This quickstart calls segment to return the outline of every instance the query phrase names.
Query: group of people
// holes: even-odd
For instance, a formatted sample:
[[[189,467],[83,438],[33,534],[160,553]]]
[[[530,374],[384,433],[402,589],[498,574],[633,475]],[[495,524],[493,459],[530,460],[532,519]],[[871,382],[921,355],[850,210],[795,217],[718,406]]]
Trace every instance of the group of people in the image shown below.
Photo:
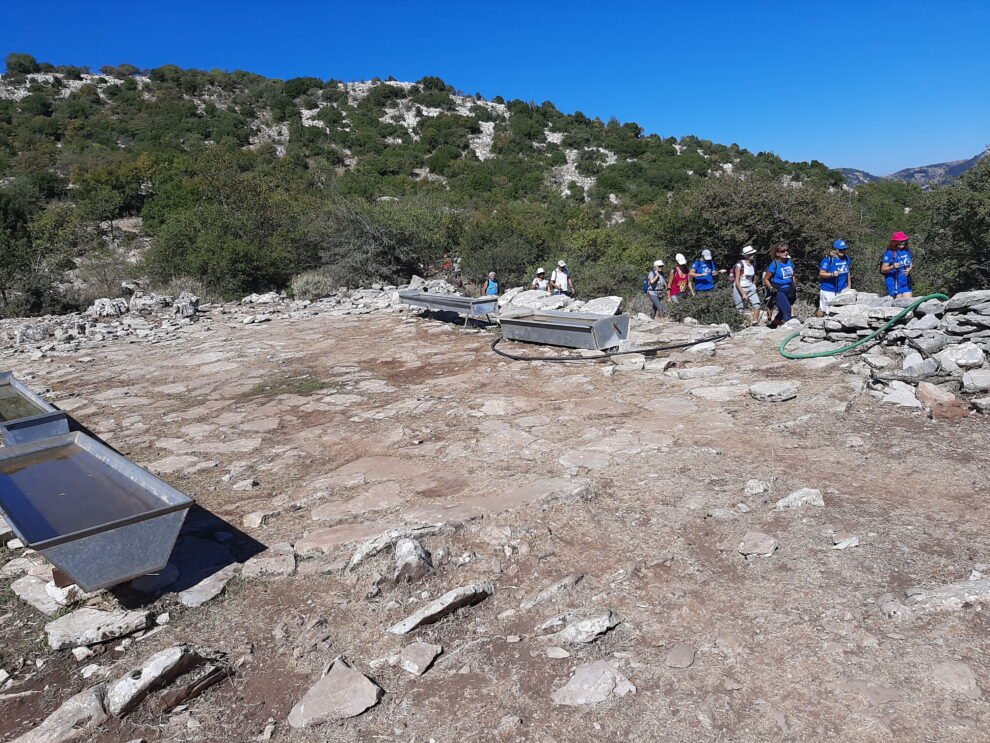
[[[719,276],[726,276],[732,283],[732,292],[735,308],[742,312],[752,309],[752,325],[759,325],[761,312],[768,309],[768,324],[775,326],[788,321],[792,318],[798,280],[787,242],[778,242],[769,249],[769,265],[759,273],[756,268],[757,250],[751,245],[745,246],[731,271],[718,268],[709,250],[702,250],[701,257],[689,264],[682,252],[675,256],[675,265],[665,276],[663,260],[656,260],[641,287],[652,304],[651,315],[653,319],[665,320],[665,302],[677,302],[687,295],[695,296],[714,290]],[[837,239],[820,263],[817,279],[820,283],[818,317],[824,316],[832,299],[852,288],[851,271],[852,263],[845,240]],[[913,297],[912,282],[913,258],[909,244],[910,238],[903,232],[894,232],[891,237],[880,267],[888,293],[893,298]],[[573,296],[575,291],[574,281],[564,260],[560,260],[548,278],[543,268],[539,268],[529,288],[559,295]],[[503,285],[491,271],[482,287],[482,296],[497,296],[503,292]]]
[[[781,242],[770,247],[768,266],[759,275],[755,265],[757,250],[750,244],[743,248],[739,259],[730,272],[716,268],[710,251],[704,250],[701,257],[688,267],[686,258],[680,252],[675,258],[677,264],[666,279],[663,274],[663,260],[656,260],[642,287],[652,304],[651,317],[664,319],[664,300],[676,302],[688,292],[693,296],[714,289],[716,277],[729,273],[735,307],[740,311],[753,310],[752,325],[758,325],[765,301],[769,316],[775,307],[777,314],[767,321],[774,326],[787,322],[792,318],[796,294],[797,276],[787,243]],[[817,316],[824,317],[831,301],[841,293],[852,289],[851,272],[852,263],[845,240],[837,239],[819,265],[818,278],[820,284]],[[896,299],[913,297],[911,273],[913,269],[913,258],[909,244],[910,237],[903,232],[894,232],[879,266],[888,294]],[[760,287],[765,295],[761,302]]]
[[[573,296],[575,292],[575,287],[573,279],[564,260],[559,260],[556,267],[547,279],[545,268],[537,268],[536,274],[529,287],[532,290],[546,291],[548,294]],[[501,294],[504,288],[498,279],[496,273],[491,271],[482,286],[481,290],[482,296],[496,296]]]

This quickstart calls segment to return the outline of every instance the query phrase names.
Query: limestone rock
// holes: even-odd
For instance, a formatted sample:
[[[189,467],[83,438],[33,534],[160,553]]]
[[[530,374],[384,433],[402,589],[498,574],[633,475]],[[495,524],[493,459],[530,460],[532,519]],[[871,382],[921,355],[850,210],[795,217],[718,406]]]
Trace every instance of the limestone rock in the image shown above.
[[[775,510],[786,510],[810,506],[824,507],[824,503],[821,491],[816,489],[808,488],[802,488],[775,502]]]
[[[563,630],[551,636],[552,640],[573,644],[586,644],[592,642],[619,624],[619,619],[612,611],[608,610],[568,624]]]
[[[688,668],[693,664],[696,652],[695,649],[683,643],[677,643],[671,647],[666,655],[665,660],[666,665],[673,668]]]
[[[944,359],[949,361],[960,369],[975,369],[984,366],[985,360],[983,349],[979,346],[972,342],[967,342],[961,344],[951,345],[946,348],[936,356],[941,361]]]
[[[964,663],[955,661],[947,661],[935,665],[932,671],[932,675],[935,680],[948,688],[961,694],[971,700],[976,700],[982,697],[982,692],[978,685],[976,676],[970,666]]]
[[[314,684],[288,714],[288,722],[293,728],[301,729],[329,721],[355,717],[377,704],[383,693],[382,689],[366,676],[345,663],[342,659],[338,659],[327,674]]]
[[[442,646],[423,642],[415,642],[405,647],[399,655],[399,665],[404,670],[418,676],[423,674],[443,651]]]
[[[990,392],[990,369],[981,369],[979,370],[973,370],[965,372],[962,379],[964,392],[973,393]]]
[[[923,612],[954,611],[966,608],[973,608],[990,607],[990,578],[984,578],[976,580],[956,582],[932,589],[923,589],[917,588],[908,592],[909,605],[913,612]]]
[[[141,611],[105,611],[87,607],[82,607],[45,625],[49,645],[54,651],[87,645],[91,645],[122,637],[147,627],[152,613]]]
[[[415,582],[423,578],[434,569],[430,553],[415,539],[403,538],[396,543],[395,550],[395,571],[392,578],[396,582]]]
[[[483,582],[454,589],[429,603],[405,619],[389,628],[388,631],[394,634],[406,634],[423,625],[433,623],[454,612],[461,608],[475,604],[493,595],[494,589],[491,583]]]
[[[937,386],[928,382],[919,382],[917,389],[917,397],[921,403],[930,408],[937,403],[944,403],[951,402],[956,399],[955,395],[950,391]]]
[[[538,604],[551,600],[558,595],[568,590],[578,584],[583,578],[585,574],[579,573],[572,573],[564,578],[548,586],[535,595],[521,603],[521,608],[525,610],[529,609]]]
[[[778,547],[778,541],[774,538],[766,534],[755,532],[747,532],[738,547],[738,552],[745,556],[769,556],[773,554]]]
[[[106,709],[109,714],[120,717],[125,715],[136,707],[150,692],[163,687],[173,680],[206,660],[199,653],[188,646],[182,645],[168,648],[153,655],[144,662],[141,667],[133,670],[108,687],[106,694]]]
[[[584,304],[579,311],[586,313],[610,316],[619,313],[623,300],[620,296],[606,296],[591,300]]]
[[[921,409],[922,405],[915,395],[914,388],[907,383],[895,380],[888,384],[887,390],[882,399],[882,403],[892,404],[902,407],[917,408]]]
[[[751,497],[770,492],[771,486],[769,482],[753,479],[749,479],[745,485],[744,496]]]
[[[636,691],[636,687],[632,684],[608,661],[600,660],[578,667],[566,685],[551,694],[554,704],[565,706],[578,706],[598,703],[607,699],[612,695],[623,696]]]
[[[11,591],[21,599],[42,613],[49,615],[57,613],[63,606],[46,590],[47,582],[41,578],[33,575],[25,575],[12,582],[10,586]]]
[[[237,563],[233,563],[204,578],[195,585],[179,593],[179,600],[184,606],[198,607],[219,595],[225,590],[226,586],[236,575],[241,566]]]
[[[749,392],[752,397],[757,400],[767,402],[781,402],[796,398],[800,384],[796,382],[782,381],[764,381],[753,384],[749,388]]]
[[[79,739],[88,739],[90,732],[108,719],[104,704],[105,686],[101,684],[85,690],[71,697],[62,704],[39,725],[32,730],[15,739],[10,743],[67,743]]]

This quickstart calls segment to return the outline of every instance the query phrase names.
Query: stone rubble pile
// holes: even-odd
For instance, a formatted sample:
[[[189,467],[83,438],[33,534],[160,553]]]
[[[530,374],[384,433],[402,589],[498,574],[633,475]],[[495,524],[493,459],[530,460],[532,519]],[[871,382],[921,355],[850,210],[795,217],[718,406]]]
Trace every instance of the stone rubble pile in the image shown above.
[[[946,301],[928,300],[894,326],[865,352],[855,370],[870,378],[871,391],[884,402],[902,407],[927,408],[934,417],[956,419],[968,415],[973,407],[986,412],[990,407],[990,331],[990,289],[959,293]],[[801,344],[791,347],[797,354],[831,349],[863,339],[883,326],[916,300],[883,298],[871,293],[848,291],[832,300],[827,317],[807,319],[801,331]]]
[[[85,312],[54,316],[0,321],[0,350],[29,354],[34,359],[99,349],[109,341],[125,339],[129,342],[157,343],[175,338],[191,325],[200,321],[229,321],[249,325],[280,319],[299,319],[323,315],[336,316],[359,315],[377,312],[399,312],[409,307],[400,300],[399,290],[417,290],[433,294],[454,295],[461,293],[456,287],[441,279],[428,279],[413,275],[409,284],[404,286],[374,284],[366,288],[351,289],[343,287],[317,300],[293,300],[278,292],[247,295],[243,299],[220,304],[201,304],[199,298],[185,291],[177,297],[146,292],[129,282],[124,288],[133,292],[130,297],[99,298]],[[505,312],[530,312],[534,309],[554,309],[612,315],[618,312],[622,302],[621,297],[603,297],[584,302],[519,288],[508,291],[499,301]]]

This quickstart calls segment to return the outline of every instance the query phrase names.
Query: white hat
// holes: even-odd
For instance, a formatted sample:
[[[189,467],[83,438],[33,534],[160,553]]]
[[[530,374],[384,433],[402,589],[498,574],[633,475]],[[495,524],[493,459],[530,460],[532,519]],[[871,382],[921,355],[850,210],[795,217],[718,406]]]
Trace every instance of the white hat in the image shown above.
[[[653,262],[654,267],[662,267],[665,263],[661,260],[657,260]]]
[[[566,267],[566,263],[562,260],[559,260],[557,264],[560,267]]]
[[[682,253],[678,253],[675,257],[676,262],[681,265],[685,265],[687,262],[685,257]]]
[[[702,258],[705,260],[711,260],[712,256],[711,251],[706,249],[702,251]]]
[[[537,269],[536,273],[537,275],[543,273],[545,273],[545,269],[541,267]]]
[[[742,250],[742,254],[745,256],[753,255],[757,252],[752,245],[746,245]]]

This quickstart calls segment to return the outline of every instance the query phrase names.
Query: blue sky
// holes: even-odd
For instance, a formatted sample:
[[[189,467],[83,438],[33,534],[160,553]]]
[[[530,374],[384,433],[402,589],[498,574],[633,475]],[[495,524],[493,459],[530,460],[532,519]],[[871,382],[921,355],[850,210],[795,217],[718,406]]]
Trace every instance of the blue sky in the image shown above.
[[[689,134],[758,151],[771,150],[792,161],[817,159],[833,167],[857,167],[882,175],[901,168],[973,156],[990,141],[990,0],[767,2],[542,2],[259,2],[255,0],[148,3],[101,2],[89,4],[51,0],[43,3],[0,2],[0,55],[20,50],[56,64],[102,65],[129,62],[145,69],[172,62],[184,67],[242,69],[273,77],[313,76],[346,80],[392,76],[405,81],[435,74],[465,92],[554,103],[563,111],[637,122],[649,132],[678,136]]]

